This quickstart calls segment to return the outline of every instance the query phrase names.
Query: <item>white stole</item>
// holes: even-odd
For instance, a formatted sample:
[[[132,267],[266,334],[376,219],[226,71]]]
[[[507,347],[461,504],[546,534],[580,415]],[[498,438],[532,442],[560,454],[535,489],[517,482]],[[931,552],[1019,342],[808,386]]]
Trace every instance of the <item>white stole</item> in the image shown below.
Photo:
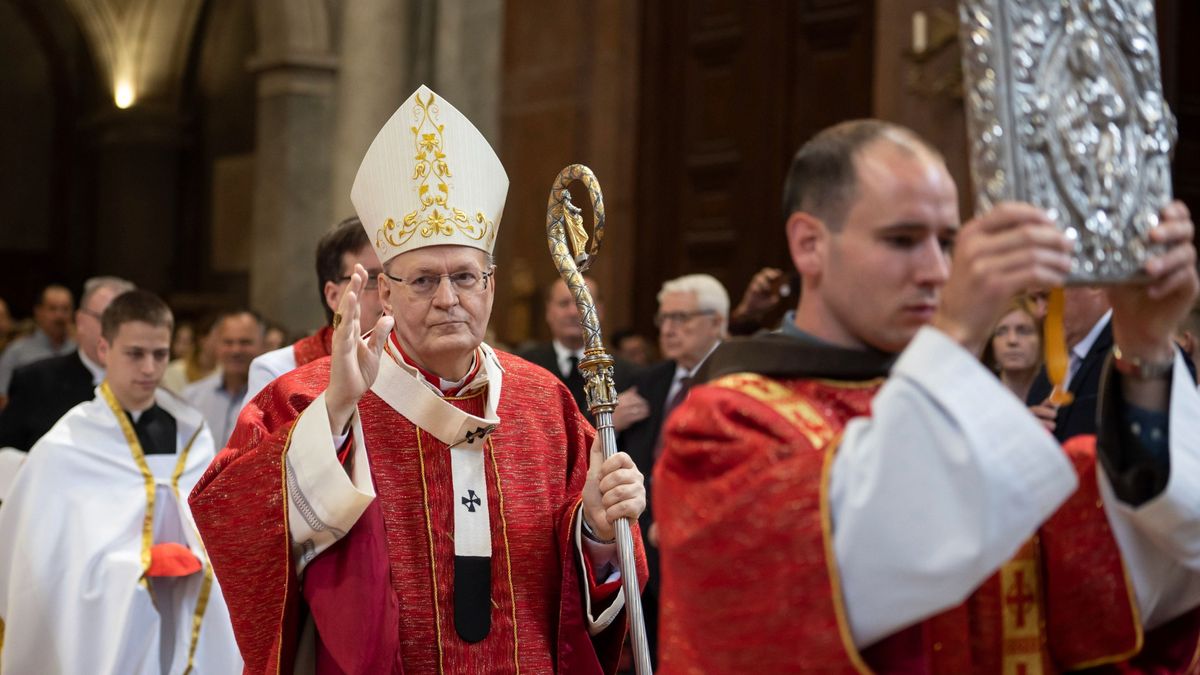
[[[501,424],[496,412],[500,399],[503,370],[495,354],[489,346],[481,344],[476,354],[480,362],[476,378],[465,386],[472,388],[485,384],[488,388],[483,418],[468,414],[445,400],[428,385],[419,371],[405,363],[389,339],[385,348],[389,354],[380,362],[380,371],[371,389],[394,410],[424,431],[450,447],[454,504],[454,536],[456,556],[491,557],[490,519],[488,507],[484,440]]]

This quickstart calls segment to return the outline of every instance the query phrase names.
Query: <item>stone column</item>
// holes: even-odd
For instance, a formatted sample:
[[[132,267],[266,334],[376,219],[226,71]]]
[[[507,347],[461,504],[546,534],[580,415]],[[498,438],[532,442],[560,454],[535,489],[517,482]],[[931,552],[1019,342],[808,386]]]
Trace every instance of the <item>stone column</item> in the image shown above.
[[[107,110],[92,121],[96,148],[96,235],[93,259],[96,273],[122,276],[149,290],[164,295],[173,290],[172,273],[174,242],[174,225],[178,220],[181,151],[185,141],[183,120],[174,106],[143,103],[126,110]]]
[[[436,47],[434,54],[434,74],[435,88],[469,118],[499,153],[500,147],[500,110],[503,69],[502,65],[505,18],[503,0],[442,0],[437,6]]]
[[[330,173],[329,147],[337,60],[330,53],[298,50],[261,54],[250,61],[250,69],[257,73],[257,120],[250,292],[251,307],[267,312],[293,332],[309,332],[323,323],[323,314],[315,293],[314,255],[316,242],[330,228],[328,189]]]
[[[408,0],[354,0],[342,4],[340,55],[333,140],[331,150],[331,171],[329,223],[334,223],[354,213],[350,198],[350,191],[359,165],[375,135],[409,94],[410,51],[408,47],[410,9]]]

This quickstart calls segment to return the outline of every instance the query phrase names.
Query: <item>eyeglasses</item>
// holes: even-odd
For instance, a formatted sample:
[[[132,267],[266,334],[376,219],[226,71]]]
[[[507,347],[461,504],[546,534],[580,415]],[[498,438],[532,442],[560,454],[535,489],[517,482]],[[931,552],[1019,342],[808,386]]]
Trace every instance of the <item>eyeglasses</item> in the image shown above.
[[[425,298],[434,295],[440,287],[442,278],[449,279],[453,290],[458,293],[471,293],[486,290],[488,283],[488,278],[494,275],[495,271],[494,267],[487,272],[467,271],[436,275],[422,275],[407,279],[403,279],[384,273],[391,280],[405,285],[414,296]]]
[[[680,324],[685,323],[698,316],[714,314],[715,310],[696,310],[688,312],[679,312],[661,313],[655,316],[654,321],[655,326],[660,328],[668,323]]]
[[[364,284],[364,290],[376,291],[378,287],[378,280],[377,273],[373,274],[369,274]],[[339,278],[339,282],[346,283],[352,280],[352,276],[347,275]]]

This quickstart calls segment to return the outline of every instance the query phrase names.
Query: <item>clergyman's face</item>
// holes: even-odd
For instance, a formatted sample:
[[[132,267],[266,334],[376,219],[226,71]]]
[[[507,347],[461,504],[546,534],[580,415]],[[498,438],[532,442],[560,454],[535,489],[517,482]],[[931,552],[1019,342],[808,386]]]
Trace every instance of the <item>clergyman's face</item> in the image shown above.
[[[490,272],[485,252],[471,247],[453,245],[426,247],[406,252],[387,262],[384,267],[387,274],[409,283],[402,283],[383,277],[384,283],[379,287],[383,308],[395,318],[394,332],[408,354],[422,365],[466,358],[483,341],[493,304],[495,292],[494,279],[483,279],[482,275]],[[469,272],[482,279],[475,289],[458,289],[448,275],[455,275]],[[413,281],[438,277],[432,294],[423,295],[414,290]]]
[[[840,229],[831,232],[818,283],[804,293],[814,293],[825,318],[823,339],[845,347],[858,348],[869,346],[887,352],[900,352],[922,327],[932,320],[949,274],[949,257],[959,225],[956,187],[943,162],[927,152],[898,147],[889,142],[878,141],[861,150],[856,161],[858,179],[857,194]]]
[[[99,345],[99,353],[106,367],[106,379],[116,398],[124,408],[131,410],[141,410],[150,406],[154,399],[154,393],[162,378],[170,358],[171,329],[166,326],[157,326],[139,321],[130,321],[120,325],[111,342],[101,338]]]
[[[362,265],[367,272],[367,282],[359,300],[361,315],[360,324],[364,332],[371,329],[382,313],[382,307],[378,290],[379,277],[382,271],[382,267],[373,248],[369,244],[354,252],[343,253],[341,259],[341,279],[336,283],[327,280],[325,291],[326,303],[331,311],[336,312],[342,297],[349,284],[349,279],[357,265]]]

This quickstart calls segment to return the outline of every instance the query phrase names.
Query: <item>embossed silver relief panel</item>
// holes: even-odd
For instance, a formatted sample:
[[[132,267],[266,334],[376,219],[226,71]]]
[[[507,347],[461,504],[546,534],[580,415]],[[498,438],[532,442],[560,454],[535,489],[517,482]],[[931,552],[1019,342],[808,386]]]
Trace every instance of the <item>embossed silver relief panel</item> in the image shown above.
[[[1163,98],[1152,0],[960,0],[961,37],[972,172],[980,211],[1002,200],[1025,200],[1047,209],[1076,245],[1071,281],[1079,283],[1113,281],[1134,276],[1148,255],[1147,234],[1170,197],[1170,154],[1176,138],[1175,120]]]

